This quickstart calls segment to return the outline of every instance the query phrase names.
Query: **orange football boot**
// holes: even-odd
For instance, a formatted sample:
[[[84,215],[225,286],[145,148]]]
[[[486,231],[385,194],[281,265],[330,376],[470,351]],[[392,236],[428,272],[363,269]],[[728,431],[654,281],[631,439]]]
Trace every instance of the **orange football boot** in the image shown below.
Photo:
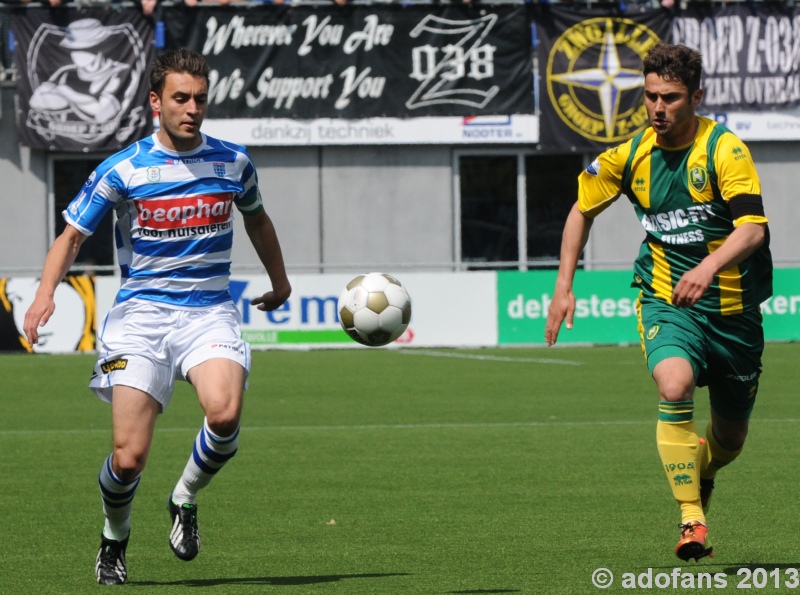
[[[713,548],[708,540],[707,535],[708,530],[706,525],[696,520],[680,525],[681,533],[681,538],[676,547],[675,552],[680,559],[686,561],[693,559],[696,561],[706,556],[713,557]]]

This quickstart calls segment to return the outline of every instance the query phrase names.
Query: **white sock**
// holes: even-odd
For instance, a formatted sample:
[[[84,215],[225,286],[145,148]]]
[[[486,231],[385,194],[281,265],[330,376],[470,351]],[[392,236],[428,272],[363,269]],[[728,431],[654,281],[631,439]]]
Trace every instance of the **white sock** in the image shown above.
[[[175,504],[195,503],[198,491],[207,486],[216,473],[237,453],[239,427],[229,437],[220,437],[211,432],[206,418],[203,426],[197,435],[192,452],[181,477],[172,493],[172,499]]]
[[[132,503],[140,480],[140,476],[128,482],[123,481],[115,475],[111,465],[113,454],[110,454],[104,462],[99,475],[99,482],[105,518],[104,534],[107,538],[119,541],[126,539],[130,532]]]

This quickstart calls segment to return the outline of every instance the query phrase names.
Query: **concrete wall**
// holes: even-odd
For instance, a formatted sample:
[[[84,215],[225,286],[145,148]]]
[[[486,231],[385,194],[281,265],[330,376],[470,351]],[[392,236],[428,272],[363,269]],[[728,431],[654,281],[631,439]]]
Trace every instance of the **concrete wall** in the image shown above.
[[[276,225],[290,273],[360,272],[369,268],[436,270],[455,270],[455,216],[452,164],[454,148],[445,146],[382,146],[374,147],[255,147],[251,149],[267,208]],[[49,244],[48,155],[17,145],[14,117],[14,85],[0,82],[0,247],[0,276],[38,274]],[[749,144],[759,169],[766,209],[771,222],[773,256],[779,265],[800,265],[792,228],[800,219],[797,191],[800,187],[800,142],[762,142]],[[644,234],[624,196],[595,222],[587,251],[588,268],[630,268]],[[238,220],[233,255],[238,271],[259,272],[261,267]]]
[[[41,267],[48,247],[46,230],[48,221],[46,171],[46,156],[42,153],[18,146],[14,113],[15,86],[9,83],[0,83],[0,168],[0,269],[6,270],[21,267]]]

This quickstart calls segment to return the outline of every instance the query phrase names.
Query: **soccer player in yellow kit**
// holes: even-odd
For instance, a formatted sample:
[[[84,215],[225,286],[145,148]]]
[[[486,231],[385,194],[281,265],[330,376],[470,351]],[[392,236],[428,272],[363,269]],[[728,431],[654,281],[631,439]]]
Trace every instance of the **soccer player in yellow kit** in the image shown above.
[[[633,285],[641,290],[637,305],[640,335],[645,358],[660,395],[656,442],[666,476],[681,511],[680,538],[675,551],[682,561],[712,555],[706,516],[717,471],[741,454],[758,387],[764,343],[760,304],[772,294],[772,263],[759,179],[748,149],[736,135],[718,123],[694,114],[702,99],[700,53],[686,47],[659,42],[643,60],[644,100],[651,126],[627,142],[603,153],[579,176],[579,197],[564,224],[559,271],[544,334],[547,345],[555,344],[562,322],[572,328],[575,308],[572,280],[594,218],[623,194],[629,198],[646,234],[634,267]],[[696,386],[708,386],[712,414],[703,439],[698,435],[693,419]]]

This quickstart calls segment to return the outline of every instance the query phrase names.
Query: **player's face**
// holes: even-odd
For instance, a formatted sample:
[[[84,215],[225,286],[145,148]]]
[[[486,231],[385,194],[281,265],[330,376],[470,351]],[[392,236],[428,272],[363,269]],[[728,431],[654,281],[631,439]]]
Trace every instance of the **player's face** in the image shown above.
[[[681,82],[665,79],[654,73],[649,73],[645,79],[644,101],[652,127],[657,135],[657,141],[659,145],[667,147],[678,147],[688,144],[693,141],[697,126],[697,121],[695,117],[695,110],[699,105],[703,94],[702,90],[696,90],[691,96],[686,86]]]
[[[150,92],[150,99],[152,110],[159,112],[160,128],[157,139],[167,148],[182,152],[191,150],[199,146],[202,141],[200,134],[200,127],[206,114],[208,97],[208,88],[205,78],[197,77],[184,73],[168,73],[160,98],[156,93]]]

